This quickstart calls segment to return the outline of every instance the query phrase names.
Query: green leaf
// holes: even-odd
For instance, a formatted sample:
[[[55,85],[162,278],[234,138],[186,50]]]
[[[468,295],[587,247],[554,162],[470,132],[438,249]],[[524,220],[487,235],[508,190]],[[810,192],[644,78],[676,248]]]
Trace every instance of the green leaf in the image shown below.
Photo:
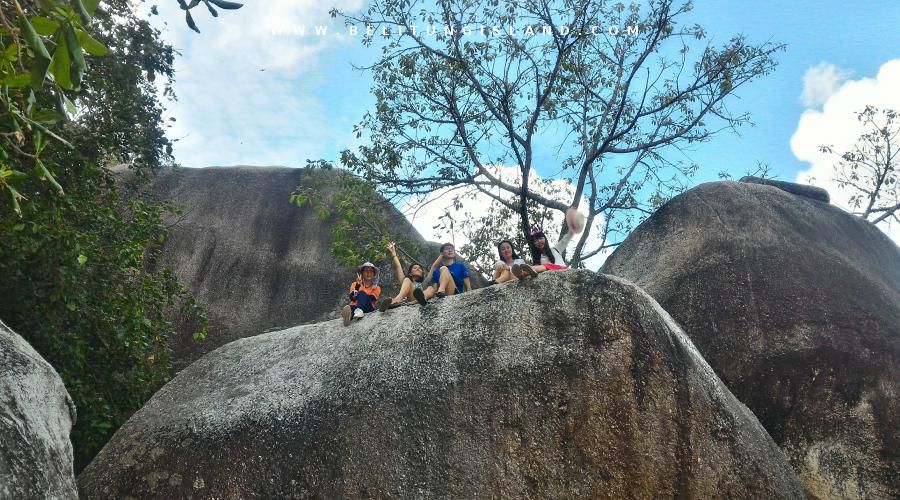
[[[59,29],[59,22],[45,17],[37,16],[31,17],[31,23],[38,34],[46,36],[52,35]]]
[[[74,66],[71,73],[73,84],[76,87],[80,86],[81,80],[86,70],[86,63],[80,42],[72,26],[66,25],[63,30],[70,56]]]
[[[42,110],[37,112],[33,115],[32,119],[39,122],[53,124],[65,118],[61,113],[51,110]]]
[[[50,63],[50,71],[53,76],[55,82],[61,87],[68,90],[73,89],[73,85],[70,72],[71,61],[69,55],[69,51],[67,43],[67,36],[60,36],[57,41],[57,45]]]
[[[64,190],[59,184],[50,172],[39,158],[35,159],[37,169],[41,180],[47,180],[57,190],[60,195],[64,195]]]
[[[67,307],[68,310],[74,312],[77,310],[77,306],[73,303],[67,303],[66,307]]]
[[[18,56],[18,51],[19,47],[16,43],[12,43],[5,49],[4,54],[4,59],[9,61],[13,61],[17,60]]]
[[[29,85],[31,81],[31,74],[27,73],[18,73],[20,74],[11,75],[7,77],[0,81],[0,85],[4,85],[13,88],[19,88],[24,87]]]
[[[11,202],[14,210],[19,217],[23,216],[21,210],[18,200],[23,197],[18,191],[8,184],[5,185],[10,195]]]
[[[190,28],[195,31],[195,32],[200,33],[200,31],[196,25],[191,15],[189,10],[185,10],[186,17],[186,22],[189,27]]]
[[[29,21],[27,17],[23,16],[20,19],[20,25],[23,35],[28,43],[34,51],[37,57],[49,60],[51,57],[46,47],[35,29]]]
[[[100,0],[82,0],[82,3],[85,9],[90,16],[93,17],[100,2]]]
[[[43,82],[45,78],[52,61],[40,58],[35,60],[32,66],[30,76],[32,89],[39,90],[43,87]]]
[[[75,105],[68,98],[64,93],[60,92],[58,94],[62,103],[64,109],[67,113],[71,114],[75,114],[77,110]]]
[[[91,24],[92,14],[88,13],[87,9],[82,0],[73,0],[74,5],[75,3],[75,8],[78,13],[81,20],[82,24],[87,25]]]
[[[241,8],[244,4],[229,1],[225,0],[207,0],[211,3],[223,9],[229,10],[233,10]]]
[[[79,255],[77,258],[79,265],[83,265],[87,262],[88,258],[84,255],[83,254],[79,254]]]
[[[17,182],[22,181],[28,178],[28,176],[26,173],[16,170],[10,170],[5,172],[8,175],[7,182]]]
[[[100,42],[93,38],[91,35],[84,31],[78,29],[77,36],[79,41],[83,49],[89,54],[93,56],[102,57],[108,54],[108,48]]]

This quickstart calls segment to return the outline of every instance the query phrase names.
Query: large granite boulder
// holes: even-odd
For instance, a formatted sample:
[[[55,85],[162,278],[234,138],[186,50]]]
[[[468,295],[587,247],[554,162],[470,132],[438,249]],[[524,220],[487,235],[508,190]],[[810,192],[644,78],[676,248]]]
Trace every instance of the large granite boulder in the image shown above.
[[[68,499],[77,497],[73,466],[73,454],[69,433],[75,421],[75,408],[58,374],[24,339],[0,322],[0,499]]]
[[[299,208],[289,202],[290,194],[306,179],[317,179],[321,176],[337,176],[337,172],[313,171],[282,167],[212,167],[163,170],[153,181],[150,191],[157,199],[172,201],[184,214],[174,219],[158,265],[170,268],[206,311],[210,321],[210,335],[204,343],[195,343],[191,335],[197,325],[187,321],[179,321],[179,333],[171,339],[175,369],[180,370],[204,354],[235,339],[258,334],[265,331],[319,320],[331,313],[335,318],[346,299],[347,287],[357,273],[355,269],[339,265],[331,253],[333,217],[325,220],[309,205]],[[425,242],[401,214],[386,203],[385,209],[392,225],[417,242]],[[393,268],[383,264],[384,288],[396,291]]]
[[[718,182],[700,185],[671,200],[638,227],[609,258],[601,271],[629,279],[647,291],[677,321],[732,392],[753,411],[793,463],[810,497],[900,498],[900,285],[900,249],[885,235],[870,224],[834,206],[775,187],[751,183]]]
[[[750,411],[732,396],[673,321],[647,294],[628,282],[587,271],[547,272],[532,281],[499,285],[441,299],[423,307],[412,305],[369,315],[345,328],[336,320],[236,340],[193,363],[159,391],[114,437],[78,478],[83,498],[345,498],[349,497],[436,498],[664,498],[799,498],[803,491],[791,467]]]

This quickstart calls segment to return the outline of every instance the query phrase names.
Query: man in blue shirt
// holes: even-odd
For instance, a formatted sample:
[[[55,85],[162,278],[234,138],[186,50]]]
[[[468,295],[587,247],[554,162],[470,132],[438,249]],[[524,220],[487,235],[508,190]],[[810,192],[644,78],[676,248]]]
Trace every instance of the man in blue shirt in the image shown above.
[[[432,266],[431,286],[424,290],[418,289],[413,292],[418,302],[423,305],[434,296],[441,297],[471,290],[472,288],[468,269],[465,262],[457,261],[454,244],[446,243],[440,247],[441,253]]]

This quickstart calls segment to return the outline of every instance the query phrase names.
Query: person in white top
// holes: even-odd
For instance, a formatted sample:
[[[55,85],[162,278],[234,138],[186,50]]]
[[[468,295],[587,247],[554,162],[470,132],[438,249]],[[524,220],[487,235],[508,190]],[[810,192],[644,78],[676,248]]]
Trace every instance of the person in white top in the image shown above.
[[[575,234],[579,234],[584,228],[586,219],[574,206],[567,209],[565,219],[568,230],[555,245],[551,246],[542,230],[536,230],[529,235],[528,241],[532,256],[532,266],[525,264],[518,266],[513,266],[512,273],[521,278],[527,276],[534,277],[540,272],[556,270],[564,270],[568,268],[562,254]]]
[[[520,278],[528,276],[534,277],[541,272],[552,270],[562,270],[569,269],[561,254],[568,245],[574,235],[573,231],[567,232],[556,245],[550,246],[542,230],[533,231],[529,236],[529,245],[532,256],[532,265],[524,264],[517,266],[513,266],[511,272]]]
[[[519,279],[512,273],[513,266],[521,265],[525,264],[524,260],[519,257],[513,249],[511,241],[507,240],[503,240],[498,243],[498,253],[499,259],[496,263],[493,273],[493,280],[497,283],[501,283],[515,279]]]

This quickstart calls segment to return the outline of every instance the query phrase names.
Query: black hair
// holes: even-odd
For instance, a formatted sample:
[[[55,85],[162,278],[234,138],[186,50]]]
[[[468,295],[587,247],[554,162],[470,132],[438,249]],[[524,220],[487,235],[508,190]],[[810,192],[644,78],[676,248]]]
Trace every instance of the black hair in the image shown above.
[[[550,249],[550,245],[545,235],[542,231],[535,231],[530,234],[528,238],[528,243],[531,253],[533,265],[537,265],[541,264],[541,259],[542,255],[546,256],[550,263],[555,263],[555,257]],[[545,244],[543,249],[539,249],[534,245],[534,241],[542,236],[545,240]]]
[[[500,241],[497,245],[498,253],[499,260],[505,262],[502,255],[500,251],[500,247],[505,243],[509,244],[509,245],[512,250],[512,260],[520,259],[520,256],[515,252],[514,247],[511,241],[505,239]]]
[[[446,247],[454,247],[455,250],[455,245],[452,243],[445,243],[440,246],[440,254],[441,252],[442,254]]]
[[[406,277],[410,278],[411,281],[417,281],[412,277],[411,272],[413,266],[419,266],[422,271],[422,275],[419,277],[418,281],[424,281],[425,277],[425,272],[424,267],[420,264],[416,262],[413,262],[408,266],[407,271]]]

